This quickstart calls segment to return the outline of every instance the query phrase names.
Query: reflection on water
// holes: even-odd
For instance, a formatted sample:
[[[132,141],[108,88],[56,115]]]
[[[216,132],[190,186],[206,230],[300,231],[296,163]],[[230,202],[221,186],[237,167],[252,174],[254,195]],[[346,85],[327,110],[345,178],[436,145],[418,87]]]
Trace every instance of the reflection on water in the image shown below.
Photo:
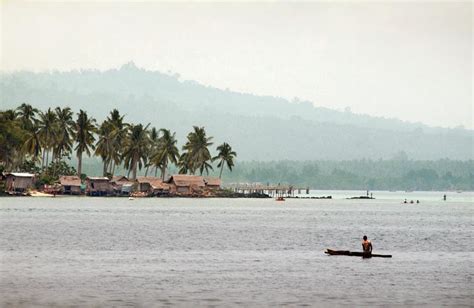
[[[234,199],[139,199],[62,197],[52,198],[0,198],[0,305],[24,306],[53,305],[103,306],[230,305],[255,306],[294,305],[446,305],[452,306],[471,305],[474,299],[472,288],[474,245],[472,241],[472,194],[462,193],[467,199],[442,201],[440,194],[411,192],[412,199],[421,199],[421,205],[406,205],[400,203],[408,193],[402,192],[395,198],[374,191],[375,200],[343,200],[347,192],[337,192],[341,198],[330,200],[304,200],[290,199],[286,201]],[[323,255],[324,248],[360,250],[360,239],[365,233],[373,240],[375,252],[393,254],[393,259],[364,259],[353,257]]]

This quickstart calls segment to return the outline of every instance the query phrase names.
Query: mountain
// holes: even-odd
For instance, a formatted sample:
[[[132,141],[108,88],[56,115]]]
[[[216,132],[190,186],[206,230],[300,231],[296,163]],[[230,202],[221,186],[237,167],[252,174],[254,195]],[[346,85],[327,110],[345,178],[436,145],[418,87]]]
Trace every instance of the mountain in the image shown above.
[[[205,86],[193,81],[182,80],[178,74],[170,75],[138,68],[131,62],[119,68],[101,72],[94,70],[59,72],[55,71],[38,73],[28,72],[2,73],[0,77],[0,100],[2,109],[13,108],[25,102],[43,110],[57,106],[70,106],[76,111],[82,108],[101,121],[107,116],[111,109],[116,108],[126,115],[126,120],[135,123],[150,123],[158,128],[164,127],[176,131],[181,144],[193,125],[204,126],[216,143],[229,142],[237,152],[239,160],[312,160],[319,159],[342,160],[367,158],[374,159],[392,158],[403,152],[411,159],[429,160],[445,158],[465,160],[473,158],[473,131],[459,128],[451,129],[430,127],[420,123],[410,123],[395,119],[388,119],[337,111],[313,106],[311,102],[240,93]]]

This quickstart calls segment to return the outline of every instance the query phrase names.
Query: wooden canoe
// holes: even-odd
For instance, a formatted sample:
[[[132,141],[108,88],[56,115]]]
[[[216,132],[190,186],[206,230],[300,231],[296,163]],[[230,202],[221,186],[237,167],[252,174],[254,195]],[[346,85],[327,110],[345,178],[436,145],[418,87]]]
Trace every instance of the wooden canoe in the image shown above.
[[[325,253],[329,255],[337,255],[354,256],[363,257],[365,253],[361,252],[354,252],[350,251],[338,250],[326,249]],[[371,253],[371,257],[375,257],[390,258],[393,256],[391,255],[372,254]]]

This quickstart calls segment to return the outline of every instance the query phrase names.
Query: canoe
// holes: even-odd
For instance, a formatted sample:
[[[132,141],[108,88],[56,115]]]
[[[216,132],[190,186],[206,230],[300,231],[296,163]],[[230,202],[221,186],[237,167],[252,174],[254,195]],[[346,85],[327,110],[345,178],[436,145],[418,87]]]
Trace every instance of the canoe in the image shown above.
[[[337,255],[354,256],[363,257],[365,253],[361,252],[354,252],[350,251],[338,250],[326,249],[325,253],[329,255]],[[371,257],[375,257],[390,258],[393,256],[391,255],[372,254],[371,253]]]

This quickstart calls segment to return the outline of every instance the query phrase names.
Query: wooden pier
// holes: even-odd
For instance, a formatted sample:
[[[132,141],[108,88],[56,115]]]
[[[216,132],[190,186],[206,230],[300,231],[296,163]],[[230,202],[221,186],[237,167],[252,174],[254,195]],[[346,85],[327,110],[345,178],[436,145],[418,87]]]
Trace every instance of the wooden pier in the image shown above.
[[[294,197],[295,193],[299,194],[304,193],[309,194],[309,187],[302,188],[291,185],[279,185],[281,184],[273,185],[266,185],[256,183],[252,184],[230,184],[225,187],[234,191],[234,192],[246,194],[258,193],[261,194],[266,194],[273,197]]]

